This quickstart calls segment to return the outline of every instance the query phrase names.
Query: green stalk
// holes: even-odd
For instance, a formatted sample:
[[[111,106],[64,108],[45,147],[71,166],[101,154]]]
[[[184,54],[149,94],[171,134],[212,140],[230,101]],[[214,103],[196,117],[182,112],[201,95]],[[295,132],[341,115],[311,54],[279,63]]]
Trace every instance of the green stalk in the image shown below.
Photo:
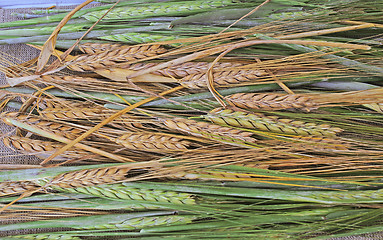
[[[331,234],[332,235],[321,236],[313,238],[311,239],[321,239],[326,240],[324,239],[335,238],[333,239],[347,237],[347,239],[362,239],[365,237],[359,236],[356,235],[367,234],[368,234],[368,239],[381,239],[382,236],[383,238],[382,230],[383,232],[383,226],[368,226],[366,227],[360,227],[356,230],[345,233]]]
[[[92,216],[73,217],[60,219],[59,222],[57,219],[49,220],[28,222],[13,224],[4,225],[0,226],[0,231],[8,231],[26,229],[53,228],[63,228],[61,227],[76,229],[95,229],[99,228],[103,229],[114,228],[119,228],[119,226],[126,229],[133,229],[155,224],[155,221],[145,221],[147,217],[173,216],[174,211],[153,211],[151,212],[144,212],[121,214],[100,215]],[[160,224],[164,224],[164,222],[160,220]]]
[[[127,210],[132,211],[154,209],[159,209],[159,207],[148,204],[141,204],[137,203],[120,201],[113,201],[112,199],[96,198],[89,198],[89,195],[85,196],[88,198],[80,199],[76,198],[76,195],[73,195],[71,200],[69,194],[67,200],[57,200],[50,194],[41,196],[39,201],[30,203],[24,203],[17,201],[18,204],[10,207],[9,209],[18,210],[23,210],[24,206],[28,208],[24,209],[31,209],[27,207],[44,208],[60,208],[90,210],[90,211],[97,210]],[[0,199],[3,202],[12,202],[10,201],[4,201],[9,199],[4,199]],[[25,201],[32,201],[29,197],[28,199],[22,199]]]
[[[367,90],[375,88],[378,88],[378,86],[366,83],[360,82],[356,82],[338,81],[321,81],[323,82],[319,82],[311,84],[311,86],[316,87],[324,88],[329,90],[333,90],[352,91],[356,91]]]
[[[56,27],[52,26],[46,26],[44,27],[39,27],[23,29],[12,29],[2,30],[0,34],[0,38],[3,38],[4,36],[17,37],[27,37],[41,35],[48,35],[52,33]],[[63,27],[60,32],[63,33],[72,33],[77,32],[84,29],[87,26],[84,24],[68,24],[64,26]]]

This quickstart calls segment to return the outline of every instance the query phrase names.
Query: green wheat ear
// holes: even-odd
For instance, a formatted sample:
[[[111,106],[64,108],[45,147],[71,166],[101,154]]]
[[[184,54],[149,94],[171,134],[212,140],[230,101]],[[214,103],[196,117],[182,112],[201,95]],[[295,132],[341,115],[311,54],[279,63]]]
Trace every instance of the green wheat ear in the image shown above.
[[[84,187],[72,188],[64,188],[54,187],[55,190],[64,191],[62,192],[81,193],[91,195],[99,197],[112,199],[131,200],[139,200],[151,202],[155,202],[177,204],[196,204],[194,197],[190,194],[186,193],[171,191],[165,191],[161,190],[149,189],[133,188],[125,186],[121,184],[113,184],[111,185],[104,185]]]
[[[157,34],[141,33],[126,33],[122,34],[119,34],[99,37],[99,39],[129,43],[134,44],[145,43],[160,42],[164,41],[175,40],[179,38],[180,37],[175,36],[161,35]],[[171,46],[178,46],[181,44],[171,44]]]
[[[254,129],[273,132],[286,134],[290,134],[302,136],[319,136],[334,137],[337,133],[342,131],[342,129],[330,126],[325,124],[319,125],[312,123],[307,123],[302,121],[298,121],[291,119],[285,119],[274,116],[269,116],[259,113],[251,113],[236,111],[229,109],[215,109],[208,114],[203,116],[203,118],[219,125],[225,125],[238,127],[250,129]]]
[[[17,239],[21,240],[25,239],[23,240],[81,240],[81,238],[75,236],[63,234],[29,234],[27,235],[23,235],[9,236],[8,238],[17,240]]]
[[[217,8],[222,7],[238,4],[238,2],[230,0],[209,0],[207,1],[189,1],[181,2],[161,3],[153,4],[145,6],[133,7],[128,6],[126,7],[119,7],[114,9],[105,16],[104,20],[118,20],[136,18],[141,18],[153,16],[171,15],[175,15],[190,14],[194,12],[199,12]],[[91,21],[96,21],[108,11],[106,9],[101,11],[95,11],[84,15],[83,17]]]
[[[186,216],[170,215],[168,216],[163,216],[145,217],[129,219],[125,220],[121,222],[109,223],[105,224],[86,227],[79,227],[76,229],[90,229],[94,230],[99,229],[122,229],[127,230],[140,229],[148,227],[164,225],[168,225],[185,224],[190,223],[198,217],[192,216]]]

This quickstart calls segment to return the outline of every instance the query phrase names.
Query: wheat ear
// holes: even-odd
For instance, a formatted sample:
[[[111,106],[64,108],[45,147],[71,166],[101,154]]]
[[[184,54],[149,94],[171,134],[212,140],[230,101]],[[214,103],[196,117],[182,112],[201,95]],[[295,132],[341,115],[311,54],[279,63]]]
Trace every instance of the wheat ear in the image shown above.
[[[162,119],[162,122],[170,129],[175,130],[189,134],[195,136],[206,138],[217,141],[222,141],[226,143],[235,145],[240,144],[252,144],[256,142],[256,139],[252,138],[252,133],[228,127],[223,127],[218,125],[205,122],[199,122],[194,120],[179,118],[174,118],[172,119]]]
[[[290,119],[282,119],[275,116],[267,116],[263,114],[259,113],[248,113],[240,111],[236,111],[229,109],[215,109],[208,114],[203,116],[204,118],[213,122],[220,125],[224,125],[233,126],[251,129],[259,129],[265,131],[269,131],[279,133],[298,135],[305,136],[324,136],[331,137],[342,131],[342,129],[334,127],[324,124],[319,125],[312,123],[306,123],[301,121],[297,121]]]
[[[153,202],[158,202],[174,204],[195,204],[195,200],[193,195],[179,192],[149,189],[134,188],[125,186],[117,183],[117,184],[94,186],[81,187],[73,188],[64,188],[54,187],[55,191],[56,190],[73,193],[80,193],[99,197],[103,198],[125,200],[139,200]]]
[[[293,94],[271,93],[238,93],[227,97],[226,99],[234,105],[238,107],[251,109],[274,110],[294,108],[309,110],[320,107],[329,106],[336,104],[343,105],[355,105],[377,103],[383,101],[383,88],[374,88],[374,89],[336,93],[312,94]]]
[[[73,139],[77,138],[82,132],[83,134],[83,130],[70,126],[59,123],[47,121],[40,118],[32,115],[30,116],[26,115],[16,112],[10,112],[6,113],[3,113],[2,116],[7,118],[11,118],[28,124],[28,125],[32,125],[40,129],[48,131],[60,136],[62,136],[66,138]]]
[[[137,60],[155,56],[166,52],[165,48],[161,47],[161,45],[143,45],[135,47],[128,48],[122,47],[113,47],[106,51],[98,52],[94,54],[80,55],[70,62],[69,67],[76,71],[92,71],[96,69],[102,69],[106,68],[110,66],[115,66],[119,63],[124,63],[133,62]]]
[[[140,175],[145,174],[150,170],[154,170],[160,168],[161,164],[157,162],[150,162],[146,163],[134,163],[126,165],[121,166],[100,168],[92,169],[88,169],[64,173],[57,176],[50,181],[48,185],[54,187],[56,186],[62,188],[71,188],[113,183],[129,179],[131,177],[135,177]]]
[[[166,77],[171,76],[177,78],[183,78],[188,76],[206,72],[210,66],[210,62],[187,62],[170,67],[152,72],[152,74],[162,75]],[[122,67],[125,68],[136,71],[138,71],[158,65],[158,63],[138,63],[134,64],[123,65]],[[244,63],[239,63],[225,62],[219,63],[214,64],[214,71],[221,71],[225,69],[231,68],[238,67],[245,65]]]
[[[63,234],[29,234],[25,235],[18,235],[10,236],[9,239],[11,239],[18,240],[16,239],[23,240],[81,240],[81,238],[79,237]]]
[[[226,100],[238,107],[243,108],[252,109],[273,110],[295,108],[301,108],[309,110],[313,109],[318,107],[318,104],[313,101],[310,97],[304,95],[298,94],[289,94],[267,93],[263,94],[253,93],[238,93],[226,97]]]
[[[8,181],[6,182],[0,182],[0,196],[4,196],[17,194],[21,194],[28,191],[35,190],[39,188],[39,185],[31,181]]]
[[[53,153],[64,146],[64,144],[57,142],[46,141],[42,140],[38,140],[25,137],[15,136],[11,136],[9,137],[4,137],[3,141],[6,146],[16,151],[27,154],[32,154],[37,157],[41,159],[45,159]],[[89,152],[84,151],[80,149],[72,149],[71,151],[67,151],[62,154],[53,160],[62,160],[79,159],[90,154]],[[96,158],[93,154],[91,158]]]
[[[132,133],[127,133],[119,137],[115,141],[116,143],[130,149],[140,150],[147,151],[155,151],[153,152],[162,151],[182,151],[186,150],[191,143],[190,142],[177,137],[167,135],[158,133],[154,134],[155,133],[146,133],[130,132]]]
[[[153,226],[165,225],[172,224],[186,224],[190,223],[197,218],[196,216],[184,215],[185,216],[179,215],[169,215],[165,216],[150,216],[134,218],[127,219],[120,222],[109,223],[105,224],[86,227],[79,227],[76,229],[95,229],[93,230],[100,229],[122,229],[127,230],[140,229]]]
[[[260,78],[261,76],[265,76],[266,72],[262,70],[249,70],[233,69],[231,70],[219,71],[215,71],[213,74],[214,84],[218,87],[229,87],[236,84],[246,83],[251,82],[255,80]],[[197,73],[186,76],[179,81],[182,85],[188,88],[207,88],[207,77],[205,73]]]

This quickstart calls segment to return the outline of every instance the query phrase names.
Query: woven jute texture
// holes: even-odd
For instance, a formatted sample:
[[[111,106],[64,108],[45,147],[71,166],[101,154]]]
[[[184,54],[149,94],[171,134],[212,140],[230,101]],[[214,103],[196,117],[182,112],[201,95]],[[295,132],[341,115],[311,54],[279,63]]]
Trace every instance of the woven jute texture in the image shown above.
[[[32,59],[38,56],[39,52],[35,49],[24,44],[13,44],[11,45],[0,45],[0,51],[6,54],[8,54],[14,57],[14,62],[19,63]],[[0,164],[39,164],[40,160],[33,156],[23,155],[9,149],[0,140]],[[12,15],[12,12],[25,13],[30,13],[32,9],[19,9],[15,10],[9,9],[0,9],[0,22],[7,22],[22,19],[20,15]],[[383,231],[374,233],[351,236],[348,237],[330,238],[327,240],[383,240]],[[15,130],[11,127],[0,122],[1,136],[8,134],[13,135]],[[4,84],[6,83],[4,74],[0,73],[0,84]],[[10,108],[6,108],[5,111],[10,111],[15,110]],[[18,231],[18,234],[23,234],[23,231]],[[64,7],[67,8],[73,8],[71,7]]]
[[[7,58],[7,60],[10,60],[15,63],[20,63],[34,58],[39,55],[39,51],[35,49],[24,44],[13,44],[9,45],[0,45],[0,50],[5,56],[9,55],[15,58]],[[38,164],[39,160],[33,156],[23,155],[8,148],[4,146],[3,141],[0,141],[0,164]],[[21,15],[12,15],[12,12],[25,13],[30,13],[32,9],[22,9],[12,10],[0,9],[0,22],[6,22],[18,20],[22,20]],[[6,134],[13,135],[14,133],[14,128],[7,125],[1,122],[0,124],[1,132],[1,136],[8,135]],[[4,73],[0,73],[0,84],[6,84],[5,77]],[[4,111],[13,111],[14,109],[9,108],[5,108]]]

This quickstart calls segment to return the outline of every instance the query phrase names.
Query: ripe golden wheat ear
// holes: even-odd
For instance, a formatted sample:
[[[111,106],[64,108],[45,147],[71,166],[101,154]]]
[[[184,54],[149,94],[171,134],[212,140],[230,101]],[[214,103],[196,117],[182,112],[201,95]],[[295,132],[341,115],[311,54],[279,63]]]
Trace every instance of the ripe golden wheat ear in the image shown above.
[[[116,143],[121,145],[129,149],[141,150],[146,151],[155,151],[153,152],[164,151],[168,152],[177,151],[182,151],[187,150],[187,147],[191,145],[191,142],[187,141],[182,138],[178,138],[173,136],[165,135],[167,134],[155,133],[157,134],[152,133],[130,132],[132,133],[127,133],[119,137],[115,141]]]
[[[40,186],[36,183],[32,181],[8,181],[4,182],[0,182],[0,196],[5,196],[19,194],[23,194],[24,192],[31,191],[38,189]]]
[[[9,112],[7,113],[3,113],[2,116],[7,118],[11,118],[28,124],[28,125],[32,125],[40,129],[48,131],[60,136],[71,139],[74,139],[84,132],[84,130],[68,125],[62,124],[64,123],[53,122],[44,120],[39,117],[32,115],[26,115],[21,113],[15,112]]]
[[[206,122],[199,122],[194,120],[181,118],[175,118],[171,119],[162,119],[160,120],[167,128],[199,137],[206,138],[210,140],[217,141],[221,141],[226,143],[235,145],[240,144],[253,144],[257,142],[257,140],[251,137],[253,133],[240,130],[228,127],[224,127]]]
[[[41,159],[45,159],[64,146],[66,145],[62,143],[43,140],[32,139],[27,137],[13,136],[8,137],[4,137],[3,141],[6,146],[14,150],[27,155],[33,155]],[[65,161],[78,162],[93,162],[106,161],[102,157],[77,148],[74,148],[67,151],[52,160],[59,161]]]
[[[359,91],[354,91],[338,93],[308,94],[293,94],[271,93],[238,93],[229,96],[225,99],[237,107],[251,109],[274,110],[287,109],[292,108],[308,110],[317,109],[315,108],[337,105],[357,105],[373,103],[378,103],[383,101],[383,88],[374,88],[374,89]]]
[[[289,94],[267,93],[262,94],[254,93],[238,93],[229,96],[226,98],[229,102],[238,107],[246,109],[251,109],[274,110],[294,108],[299,108],[309,110],[317,108],[318,104],[314,102],[311,98],[304,95],[298,94]]]
[[[260,70],[248,70],[235,69],[231,70],[214,71],[213,76],[214,80],[214,84],[218,87],[230,87],[234,84],[239,84],[256,80],[263,76],[267,75],[266,71]],[[179,81],[182,85],[188,88],[207,88],[207,75],[204,73],[197,73],[186,76]]]
[[[190,75],[200,74],[201,73],[205,73],[208,69],[211,63],[207,62],[186,62],[177,65],[162,69],[152,72],[154,74],[161,75],[166,77],[171,76],[175,78],[184,78]],[[130,69],[131,70],[138,71],[158,65],[159,63],[152,62],[154,63],[139,63],[133,64],[121,65],[122,68]],[[229,69],[227,68],[232,68],[239,67],[245,65],[245,63],[225,62],[219,62],[214,65],[214,70],[221,71]],[[183,82],[183,79],[178,81]]]
[[[159,45],[152,45],[130,46],[118,45],[112,44],[108,46],[110,44],[101,44],[99,49],[95,51],[95,46],[88,48],[83,49],[92,53],[90,54],[76,56],[69,64],[69,67],[73,70],[82,72],[83,71],[92,71],[96,69],[102,69],[107,68],[113,66],[113,67],[120,63],[126,64],[130,62],[134,62],[140,59],[150,58],[166,52],[166,49]],[[106,49],[101,51],[100,49]]]
[[[46,187],[56,186],[62,188],[68,188],[81,187],[104,184],[109,184],[124,181],[144,175],[150,172],[158,170],[162,167],[162,164],[156,161],[151,162],[141,163],[133,163],[131,164],[113,167],[108,167],[82,170],[69,172],[61,174],[48,181]]]

